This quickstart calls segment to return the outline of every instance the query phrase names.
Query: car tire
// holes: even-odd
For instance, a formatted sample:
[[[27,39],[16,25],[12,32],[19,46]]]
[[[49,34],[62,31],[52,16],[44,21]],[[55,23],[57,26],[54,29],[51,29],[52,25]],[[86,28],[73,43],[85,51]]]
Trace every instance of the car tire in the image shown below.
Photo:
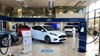
[[[46,36],[44,40],[48,45],[51,41],[50,37],[48,36]]]
[[[8,36],[6,35],[7,36],[3,36],[1,39],[1,45],[4,47],[8,47],[9,46],[8,43],[9,39],[8,41]]]

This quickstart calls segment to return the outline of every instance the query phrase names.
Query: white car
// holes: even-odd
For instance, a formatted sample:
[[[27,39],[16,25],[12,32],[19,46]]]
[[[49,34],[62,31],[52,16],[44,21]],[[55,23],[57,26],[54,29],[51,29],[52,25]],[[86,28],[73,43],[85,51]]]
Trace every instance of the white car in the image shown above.
[[[64,30],[67,36],[73,36],[73,26],[68,26],[70,25],[66,26],[65,25]]]
[[[66,34],[60,31],[56,30],[51,26],[45,26],[47,25],[43,26],[33,26],[30,30],[33,38],[36,39],[44,41],[47,43],[54,42],[65,42],[66,40]]]

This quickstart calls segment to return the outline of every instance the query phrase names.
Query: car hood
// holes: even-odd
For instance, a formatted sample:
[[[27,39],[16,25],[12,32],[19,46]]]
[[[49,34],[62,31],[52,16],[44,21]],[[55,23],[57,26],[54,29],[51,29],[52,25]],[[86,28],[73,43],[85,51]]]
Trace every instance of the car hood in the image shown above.
[[[59,31],[48,31],[49,33],[53,33],[59,35],[57,36],[63,35],[67,35],[63,32]]]
[[[4,30],[0,30],[0,32],[12,32],[10,31]]]
[[[5,33],[10,34],[10,33],[15,31],[10,30],[0,30],[0,33]]]

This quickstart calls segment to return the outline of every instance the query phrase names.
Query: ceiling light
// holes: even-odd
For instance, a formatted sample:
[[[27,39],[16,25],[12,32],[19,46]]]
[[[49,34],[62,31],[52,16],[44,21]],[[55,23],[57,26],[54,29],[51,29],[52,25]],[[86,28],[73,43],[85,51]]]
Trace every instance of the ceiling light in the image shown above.
[[[52,15],[52,10],[49,10],[49,15]]]
[[[79,6],[81,5],[76,5]]]
[[[56,0],[49,0],[49,7],[52,8],[54,7],[54,1]]]
[[[81,2],[77,5],[81,5],[82,3]]]
[[[61,14],[63,14],[63,12],[58,13]]]
[[[21,2],[22,1],[18,2],[21,3]]]
[[[81,1],[83,0],[79,1],[79,2],[74,5],[76,6],[80,6],[86,2],[87,1]]]
[[[23,0],[16,0],[21,6],[25,7],[29,7],[25,1]]]

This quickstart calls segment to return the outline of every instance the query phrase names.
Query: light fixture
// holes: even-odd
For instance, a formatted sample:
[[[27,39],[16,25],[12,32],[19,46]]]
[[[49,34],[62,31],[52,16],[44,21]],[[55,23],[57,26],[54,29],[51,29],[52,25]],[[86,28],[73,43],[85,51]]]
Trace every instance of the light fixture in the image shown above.
[[[80,0],[79,2],[74,5],[76,6],[80,6],[86,2],[87,1]]]
[[[53,8],[54,6],[54,1],[56,0],[49,0],[49,8]]]
[[[63,9],[64,8],[60,7],[60,11],[59,14],[63,14]]]
[[[26,8],[27,7],[29,7],[25,1],[23,0],[16,0],[20,5]]]
[[[47,15],[52,15],[52,10],[49,10],[49,14]]]

